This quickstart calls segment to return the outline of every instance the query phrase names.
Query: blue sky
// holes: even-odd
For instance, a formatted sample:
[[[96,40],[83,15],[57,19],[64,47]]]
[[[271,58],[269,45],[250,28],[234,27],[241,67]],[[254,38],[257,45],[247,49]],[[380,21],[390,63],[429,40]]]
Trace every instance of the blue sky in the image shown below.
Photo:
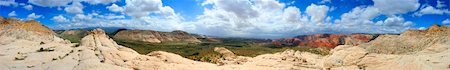
[[[0,16],[8,18],[15,18],[23,20],[36,20],[53,29],[67,29],[93,27],[120,27],[134,29],[154,30],[163,31],[182,30],[193,33],[208,35],[230,37],[274,38],[291,37],[291,36],[324,33],[337,33],[341,34],[360,33],[399,33],[409,29],[423,29],[433,24],[450,25],[450,0],[0,0]]]

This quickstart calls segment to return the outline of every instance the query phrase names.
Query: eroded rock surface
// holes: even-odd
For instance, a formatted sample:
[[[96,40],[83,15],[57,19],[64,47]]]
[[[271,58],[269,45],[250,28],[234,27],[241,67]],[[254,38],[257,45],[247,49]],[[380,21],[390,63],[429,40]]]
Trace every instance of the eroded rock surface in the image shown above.
[[[450,45],[450,43],[448,43],[450,34],[450,28],[446,26],[442,26],[442,27],[435,25],[433,27],[432,25],[429,29],[423,30],[410,30],[405,32],[400,35],[383,35],[378,38],[367,44],[362,44],[361,46],[365,48],[370,52],[378,53],[391,54],[408,54],[415,53],[415,52],[423,50],[429,47],[444,45]]]
[[[135,41],[145,42],[152,43],[172,42],[182,42],[195,43],[202,42],[195,37],[186,32],[177,30],[172,32],[163,32],[148,30],[124,30],[120,31],[113,37],[118,40]]]
[[[320,47],[333,48],[339,45],[352,45],[356,46],[361,44],[366,43],[372,40],[378,36],[377,34],[352,34],[348,35],[340,34],[316,34],[312,35],[309,35],[297,36],[293,38],[287,38],[273,41],[272,43],[279,46],[284,45],[293,46],[308,47],[312,47],[316,48]]]

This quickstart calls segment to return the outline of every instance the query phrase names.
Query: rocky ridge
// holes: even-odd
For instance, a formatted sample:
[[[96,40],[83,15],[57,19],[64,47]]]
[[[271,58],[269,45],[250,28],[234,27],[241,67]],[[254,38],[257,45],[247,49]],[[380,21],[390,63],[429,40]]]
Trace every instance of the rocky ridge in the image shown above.
[[[374,39],[379,35],[375,34],[352,34],[348,35],[340,34],[316,34],[312,35],[307,35],[297,36],[292,38],[288,38],[280,39],[272,41],[272,44],[279,46],[284,46],[282,45],[289,46],[310,47],[319,48],[324,47],[329,48],[333,48],[339,45],[354,45],[354,46],[369,42],[370,41]]]
[[[113,38],[119,40],[136,41],[151,43],[155,43],[170,42],[184,42],[193,43],[197,43],[202,42],[196,38],[196,37],[188,33],[183,31],[177,30],[170,32],[163,32],[148,30],[122,30],[115,34]]]
[[[450,35],[450,28],[447,26],[442,26],[434,25],[425,30],[409,30],[399,35],[383,35],[369,43],[360,45],[362,46],[362,47],[367,49],[370,52],[378,53],[391,54],[411,54],[425,49],[430,47],[437,46],[443,46],[450,45],[448,38]]]
[[[0,17],[0,35],[3,36],[15,37],[16,38],[30,40],[35,40],[46,41],[53,40],[55,34],[52,30],[36,21],[32,20],[28,21],[23,21],[15,19],[12,19]],[[29,37],[24,37],[26,36],[31,36]],[[47,40],[42,40],[45,39]],[[43,39],[40,39],[41,38]]]

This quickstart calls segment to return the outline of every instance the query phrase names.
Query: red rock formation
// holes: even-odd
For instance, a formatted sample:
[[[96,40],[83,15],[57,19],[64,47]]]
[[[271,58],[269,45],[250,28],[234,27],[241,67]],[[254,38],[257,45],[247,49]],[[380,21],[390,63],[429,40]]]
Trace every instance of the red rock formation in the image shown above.
[[[360,43],[364,43],[368,42],[374,38],[374,36],[373,35],[363,34],[353,34],[349,35],[337,34],[315,34],[313,35],[309,35],[299,36],[292,38],[287,38],[273,41],[272,44],[279,46],[283,45],[290,46],[295,46],[308,47],[312,47],[316,48],[321,47],[333,48],[339,45],[345,45],[343,44],[352,45],[359,45]]]

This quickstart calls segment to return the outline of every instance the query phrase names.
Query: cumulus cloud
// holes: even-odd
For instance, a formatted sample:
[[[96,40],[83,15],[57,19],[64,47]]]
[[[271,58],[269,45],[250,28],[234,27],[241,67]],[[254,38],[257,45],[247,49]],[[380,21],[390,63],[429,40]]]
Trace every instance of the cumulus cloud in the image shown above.
[[[450,14],[450,11],[449,11],[445,9],[437,9],[431,6],[426,6],[423,8],[419,10],[421,11],[414,13],[414,15],[419,16],[420,16],[428,14],[440,14],[438,15],[446,14]]]
[[[75,13],[73,14],[83,13],[83,10],[84,6],[79,2],[74,2],[68,7],[64,8],[65,11],[69,13]]]
[[[30,0],[27,2],[38,6],[49,7],[55,7],[62,6],[66,6],[71,2],[73,1],[71,0]]]
[[[342,15],[340,19],[336,20],[334,23],[330,22],[331,18],[326,14],[330,11],[330,7],[323,5],[310,4],[306,9],[305,12],[301,12],[299,8],[291,6],[286,7],[286,4],[273,0],[237,0],[239,1],[231,0],[208,0],[201,4],[204,5],[212,5],[212,8],[206,8],[203,14],[197,17],[197,21],[193,22],[198,24],[193,24],[196,28],[196,33],[219,36],[243,37],[274,38],[304,34],[329,33],[397,33],[410,28],[414,24],[410,21],[406,21],[402,16],[394,16],[397,14],[403,14],[416,10],[419,4],[417,0],[403,1],[398,2],[408,2],[403,5],[393,5],[401,7],[385,6],[381,6],[392,2],[396,2],[398,1],[386,1],[376,0],[374,6],[363,6],[354,8],[349,12]],[[379,21],[373,21],[374,18],[385,14],[389,18]],[[228,8],[231,6],[239,6],[239,8]]]
[[[31,5],[27,5],[22,8],[24,8],[28,10],[32,10],[33,8],[33,6]]]
[[[13,11],[9,13],[8,14],[9,17],[13,17],[17,16],[16,12],[14,11]]]
[[[159,18],[152,16],[146,16],[139,18],[125,19],[125,16],[122,15],[106,14],[103,15],[95,13],[90,13],[88,14],[77,14],[71,18],[68,19],[69,22],[62,23],[55,28],[60,29],[67,29],[67,27],[74,28],[96,27],[120,27],[132,29],[147,29],[163,31],[182,30],[186,30],[192,25],[185,24],[180,21],[172,19],[160,18]]]
[[[300,33],[310,34],[319,32],[323,30],[316,27],[322,27],[326,25],[317,25],[311,21],[310,16],[303,14],[298,8],[291,6],[285,8],[286,4],[279,2],[275,0],[258,0],[240,1],[222,0],[225,1],[230,1],[231,3],[214,0],[210,0],[203,3],[203,5],[211,5],[214,7],[210,9],[205,9],[204,13],[198,17],[196,22],[194,22],[196,27],[199,31],[195,31],[195,32],[203,34],[219,36],[244,37],[270,38],[274,38],[288,35],[292,36],[297,35]],[[224,8],[219,7],[222,3],[231,6],[239,6],[242,4],[248,4],[246,9],[250,11],[253,10],[252,14],[241,11],[233,11],[233,9],[224,7]],[[242,3],[232,3],[234,2],[244,2]],[[235,12],[243,12],[238,14]],[[260,14],[253,14],[258,13]]]
[[[139,17],[137,18],[147,16],[151,13],[158,12],[162,6],[162,4],[161,0],[126,0],[126,5],[122,8],[124,8],[124,11],[123,12],[130,16],[135,17]]]
[[[418,9],[420,5],[420,4],[418,0],[373,0],[374,2],[374,6],[372,6],[384,12],[381,12],[381,13],[389,15],[397,14],[401,14],[413,11]]]
[[[57,15],[59,16],[54,16],[52,19],[53,21],[61,23],[64,22],[69,22],[69,20],[63,16],[61,15]]]
[[[113,3],[119,1],[117,0],[80,0],[78,1],[83,1],[88,3],[92,5],[99,4],[108,4]]]
[[[139,18],[148,16],[151,14],[157,14],[162,16],[163,17],[177,19],[182,19],[179,15],[175,13],[173,9],[169,6],[163,6],[161,0],[126,0],[125,3],[126,3],[125,6],[119,6],[115,4],[113,4],[109,6],[105,7],[110,11],[115,12],[119,12],[124,13],[129,16],[136,18]]]
[[[447,25],[449,25],[450,24],[450,20],[448,19],[446,19],[442,21],[442,24]]]
[[[414,11],[418,8],[419,4],[417,0],[374,0],[374,5],[365,7],[363,6],[353,8],[350,12],[342,14],[340,19],[338,19],[334,21],[335,25],[332,27],[335,27],[334,32],[343,33],[398,33],[411,28],[411,27],[414,23],[410,21],[405,21],[403,17],[397,16],[395,15],[400,14],[402,14]],[[377,17],[383,15],[388,17],[388,18],[378,21],[373,21],[373,19]]]
[[[42,15],[37,15],[34,13],[32,13],[27,16],[27,20],[32,20],[37,19],[42,17]]]
[[[0,6],[16,6],[18,4],[13,0],[0,0]]]
[[[375,24],[377,25],[386,26],[391,26],[389,27],[395,26],[393,27],[397,26],[400,27],[411,26],[412,24],[412,22],[410,21],[405,21],[404,18],[397,16],[393,16],[389,17],[383,21],[379,21]]]
[[[203,3],[203,5],[210,4],[214,4],[216,9],[217,7],[218,9],[233,13],[234,14],[238,17],[241,18],[247,18],[259,16],[257,15],[260,14],[253,9],[250,1],[246,0],[208,0],[207,2]],[[265,6],[264,8],[266,8]]]
[[[313,22],[317,23],[321,23],[327,16],[327,13],[329,9],[329,7],[324,5],[318,5],[312,4],[306,8],[306,15],[307,13],[310,17],[311,16]]]
[[[122,12],[123,10],[123,8],[118,6],[119,5],[113,4],[112,5],[107,7],[108,10],[114,12]]]

